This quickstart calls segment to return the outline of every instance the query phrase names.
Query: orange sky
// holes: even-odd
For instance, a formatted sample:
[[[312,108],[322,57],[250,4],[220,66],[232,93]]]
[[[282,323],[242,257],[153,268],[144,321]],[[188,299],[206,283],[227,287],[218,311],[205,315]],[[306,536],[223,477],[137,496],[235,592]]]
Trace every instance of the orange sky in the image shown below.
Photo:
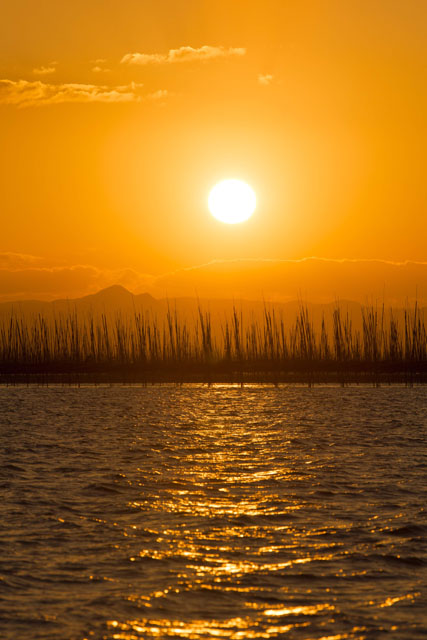
[[[425,167],[427,95],[426,72],[427,48],[427,4],[422,0],[299,1],[275,0],[252,1],[100,0],[3,0],[0,25],[0,187],[1,196],[0,299],[81,295],[118,280],[138,292],[154,281],[167,283],[168,295],[190,293],[196,282],[183,289],[169,274],[217,260],[259,259],[265,279],[264,261],[308,258],[427,262],[426,184]],[[228,176],[247,180],[257,192],[259,206],[251,221],[231,227],[213,220],[207,209],[207,194],[215,182]],[[318,263],[312,261],[313,285],[305,270],[301,285],[312,297],[327,297],[328,286],[316,277]],[[406,270],[408,296],[426,286],[425,269]],[[209,280],[209,295],[223,295],[223,277]],[[370,263],[378,291],[385,276],[377,263]],[[260,282],[251,289],[252,273],[244,288],[244,295],[259,297]],[[291,289],[278,294],[286,298],[295,295],[299,279],[295,275]],[[350,277],[346,297],[360,295]],[[336,295],[335,274],[332,261],[330,296]],[[264,291],[277,289],[266,281]],[[366,263],[361,263],[367,286]]]

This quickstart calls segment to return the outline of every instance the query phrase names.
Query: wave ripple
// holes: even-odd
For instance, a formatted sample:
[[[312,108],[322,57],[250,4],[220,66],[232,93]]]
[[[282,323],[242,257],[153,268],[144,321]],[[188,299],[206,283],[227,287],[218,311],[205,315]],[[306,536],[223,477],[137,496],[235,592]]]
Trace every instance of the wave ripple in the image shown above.
[[[426,593],[427,459],[425,448],[427,388],[314,387],[218,386],[193,386],[50,388],[0,388],[0,437],[3,459],[0,468],[0,544],[1,637],[55,640],[166,638],[205,639],[287,638],[312,640],[377,639],[386,635],[398,640],[427,637]]]

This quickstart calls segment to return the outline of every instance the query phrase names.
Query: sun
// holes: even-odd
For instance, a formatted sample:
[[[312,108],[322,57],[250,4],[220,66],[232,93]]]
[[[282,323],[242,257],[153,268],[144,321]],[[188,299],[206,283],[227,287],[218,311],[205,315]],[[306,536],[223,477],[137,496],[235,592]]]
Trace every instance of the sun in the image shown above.
[[[236,179],[228,179],[220,182],[214,186],[210,192],[208,200],[209,210],[216,219],[227,224],[234,224],[241,223],[249,219],[255,210],[256,206],[256,196],[254,191],[246,182]]]

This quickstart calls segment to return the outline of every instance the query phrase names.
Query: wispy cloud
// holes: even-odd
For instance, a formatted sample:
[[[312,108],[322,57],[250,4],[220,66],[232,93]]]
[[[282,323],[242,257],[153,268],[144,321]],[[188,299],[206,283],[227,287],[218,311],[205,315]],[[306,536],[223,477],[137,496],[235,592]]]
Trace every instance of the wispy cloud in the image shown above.
[[[157,65],[183,62],[202,61],[235,56],[243,56],[247,53],[245,48],[240,48],[205,45],[199,48],[194,48],[190,46],[184,46],[177,49],[172,49],[165,53],[155,53],[151,54],[141,53],[129,53],[123,56],[121,64],[146,65]]]
[[[97,73],[108,72],[110,71],[110,69],[101,67],[99,65],[95,65],[92,69],[92,71]]]
[[[150,93],[145,96],[145,100],[152,101],[160,101],[165,99],[171,95],[171,93],[166,90],[158,90],[151,93]]]
[[[119,284],[133,290],[138,286],[149,290],[152,277],[135,271],[131,269],[103,270],[91,265],[78,265],[55,267],[46,267],[30,266],[19,268],[3,268],[0,264],[0,301],[31,299],[48,300],[61,298],[74,297],[95,293],[101,289],[115,284]]]
[[[96,73],[103,73],[112,71],[104,65],[107,63],[107,60],[103,58],[99,58],[91,61],[91,62],[94,66],[92,67],[92,71]]]
[[[33,69],[33,73],[36,75],[48,75],[53,73],[56,71],[56,67],[57,63],[56,62],[52,62],[47,66],[43,66],[36,68]]]
[[[274,80],[274,76],[270,74],[259,74],[258,77],[258,83],[263,86],[267,86],[271,84]]]
[[[18,107],[31,107],[67,103],[120,103],[141,102],[148,99],[152,99],[153,94],[143,95],[142,90],[143,84],[133,82],[127,85],[115,86],[76,83],[58,84],[51,84],[40,81],[31,81],[23,80],[15,81],[4,79],[0,81],[0,104],[14,105]],[[165,98],[168,92],[162,89],[160,97]]]
[[[0,269],[10,269],[8,270],[20,269],[35,265],[41,262],[43,258],[29,254],[20,253],[14,252],[0,252]]]
[[[427,262],[397,262],[377,260],[305,258],[300,260],[250,259],[244,260],[216,261],[155,276],[127,268],[113,270],[101,269],[92,265],[52,266],[40,258],[17,253],[0,253],[0,301],[30,298],[46,299],[81,296],[114,284],[120,284],[136,293],[148,292],[157,297],[194,297],[197,293],[201,298],[247,300],[262,300],[283,302],[301,299],[313,302],[331,303],[335,300],[350,300],[362,303],[377,301],[396,306],[404,306],[417,298],[421,305],[427,305]]]
[[[404,305],[406,301],[417,297],[420,303],[427,304],[427,262],[396,262],[380,260],[346,259],[329,259],[312,257],[298,260],[256,259],[242,259],[226,261],[213,261],[206,264],[179,270],[156,278],[154,290],[166,292],[175,296],[190,296],[197,292],[203,292],[202,296],[214,298],[220,296],[225,298],[262,299],[273,301],[288,301],[300,298],[317,302],[330,302],[336,299],[366,302],[372,299],[380,301],[384,300],[396,305]]]

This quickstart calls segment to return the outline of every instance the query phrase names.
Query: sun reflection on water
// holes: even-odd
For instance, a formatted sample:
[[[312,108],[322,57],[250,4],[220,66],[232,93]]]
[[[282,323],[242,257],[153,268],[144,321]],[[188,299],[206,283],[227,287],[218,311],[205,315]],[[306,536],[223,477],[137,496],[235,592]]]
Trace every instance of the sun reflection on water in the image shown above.
[[[113,632],[111,638],[115,640],[138,640],[143,633],[145,637],[165,637],[185,638],[189,640],[200,640],[204,638],[227,638],[231,640],[260,639],[278,638],[292,631],[300,630],[309,626],[309,622],[304,622],[282,625],[274,625],[262,628],[257,621],[251,618],[235,617],[224,620],[195,620],[188,622],[177,620],[154,619],[150,620],[146,619],[134,620],[123,623],[114,620],[108,622],[108,626]],[[364,640],[367,636],[362,632],[366,632],[367,627],[353,627],[349,633],[321,636],[317,636],[316,640]],[[310,636],[305,636],[307,640],[315,640]]]
[[[274,593],[287,592],[285,585],[269,590],[256,585],[259,576],[274,575],[301,565],[331,561],[332,554],[318,553],[328,545],[322,541],[312,540],[309,555],[300,555],[298,537],[302,534],[289,525],[280,523],[280,518],[303,508],[302,502],[289,497],[288,502],[272,490],[260,490],[262,483],[287,477],[287,470],[244,471],[238,474],[224,476],[227,472],[220,467],[214,471],[211,464],[208,470],[192,470],[197,479],[189,489],[175,488],[172,480],[167,495],[151,500],[132,501],[130,507],[137,510],[176,514],[192,526],[151,530],[157,549],[152,546],[140,549],[137,556],[130,556],[130,561],[150,559],[159,562],[175,560],[179,563],[174,586],[142,596],[136,595],[130,598],[148,609],[156,608],[158,600],[172,597],[184,591],[188,593],[209,591],[213,593],[254,594],[268,600]],[[182,637],[196,640],[209,637],[228,638],[235,640],[246,638],[275,638],[290,631],[307,627],[306,616],[329,616],[335,607],[331,604],[272,606],[271,602],[241,602],[241,609],[248,611],[248,615],[240,617],[178,620],[168,618],[143,618],[127,622],[109,621],[109,628],[115,631],[111,638],[118,640],[132,640],[142,637]],[[229,485],[238,485],[240,489],[250,485],[251,492],[243,491],[239,497],[223,494],[229,490],[222,486],[224,482]],[[304,532],[304,538],[323,534],[324,529]],[[277,626],[277,617],[291,617],[293,621]],[[263,525],[249,523],[254,518],[263,518]],[[269,519],[275,517],[273,537]],[[247,584],[247,577],[252,575],[254,584]],[[219,516],[224,526],[215,525]],[[223,456],[215,458],[216,464],[223,460]],[[205,522],[203,528],[199,527],[200,518]],[[342,638],[358,637],[343,634]],[[213,526],[205,527],[210,520]]]
[[[354,591],[370,614],[357,618],[364,622],[385,608],[414,600],[418,593],[401,594],[391,591],[386,598],[371,600],[364,586],[370,575],[380,576],[377,565],[381,560],[364,561],[370,542],[368,535],[379,535],[390,528],[390,521],[375,522],[376,515],[367,509],[368,534],[354,519],[352,505],[361,489],[346,481],[351,470],[346,461],[338,462],[333,448],[336,434],[329,443],[309,438],[302,442],[291,429],[272,419],[258,417],[259,406],[242,408],[242,415],[221,397],[231,393],[229,388],[216,390],[218,408],[191,405],[191,417],[177,419],[177,430],[173,433],[156,426],[149,436],[144,432],[133,441],[136,450],[149,451],[147,467],[139,461],[131,482],[135,491],[126,504],[131,520],[122,530],[128,562],[141,577],[140,589],[127,594],[126,601],[138,615],[109,620],[105,640],[138,640],[142,638],[183,638],[191,640],[222,638],[233,640],[286,637],[307,640],[364,640],[369,632],[369,624],[349,624],[349,611],[340,606],[339,590],[357,584]],[[328,501],[345,490],[349,492],[332,518],[328,511]],[[301,421],[310,428],[316,417],[314,412],[306,412]],[[348,539],[356,530],[359,543],[349,546]],[[389,517],[397,519],[400,515],[396,512]]]
[[[255,638],[301,640],[357,640],[389,637],[395,640],[426,637],[427,609],[423,600],[427,559],[425,548],[427,494],[424,475],[425,465],[426,389],[291,387],[165,386],[144,387],[0,389],[3,447],[11,462],[0,467],[2,498],[0,505],[2,640],[41,636],[47,640],[137,640],[153,638],[240,640]]]

